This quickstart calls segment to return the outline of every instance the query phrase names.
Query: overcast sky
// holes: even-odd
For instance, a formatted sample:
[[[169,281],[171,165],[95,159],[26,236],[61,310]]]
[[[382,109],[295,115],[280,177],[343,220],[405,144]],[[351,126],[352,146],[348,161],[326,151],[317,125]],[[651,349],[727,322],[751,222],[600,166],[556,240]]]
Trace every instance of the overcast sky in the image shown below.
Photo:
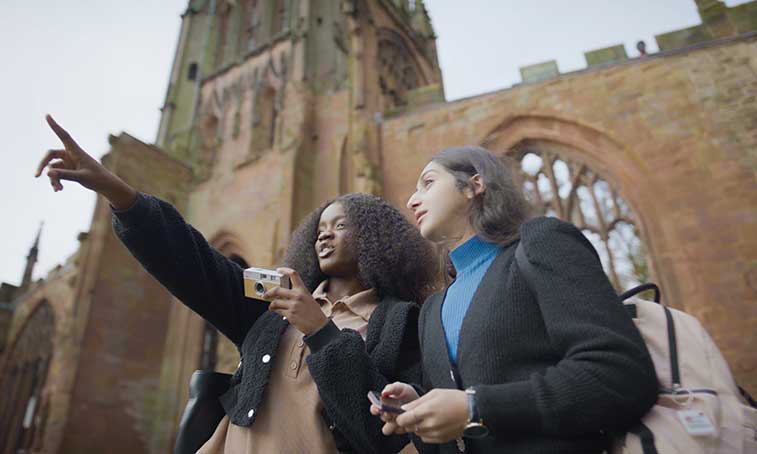
[[[77,250],[76,234],[89,229],[95,196],[69,182],[63,192],[53,193],[45,178],[33,179],[34,168],[46,149],[60,145],[44,123],[44,113],[52,113],[89,153],[100,158],[108,149],[107,135],[124,131],[147,142],[154,142],[180,25],[180,16],[188,0],[77,1],[65,2],[46,0],[4,0],[0,24],[1,61],[0,82],[0,158],[4,169],[0,183],[0,282],[20,283],[26,256],[41,222],[45,223],[34,277],[38,279]],[[561,72],[584,68],[583,51],[624,43],[630,57],[636,56],[635,42],[645,40],[651,53],[657,50],[653,35],[698,24],[699,20],[694,0],[441,0],[426,0],[438,38],[437,44],[448,101],[504,88],[520,81],[519,67],[556,58]],[[725,1],[730,7],[746,1]]]

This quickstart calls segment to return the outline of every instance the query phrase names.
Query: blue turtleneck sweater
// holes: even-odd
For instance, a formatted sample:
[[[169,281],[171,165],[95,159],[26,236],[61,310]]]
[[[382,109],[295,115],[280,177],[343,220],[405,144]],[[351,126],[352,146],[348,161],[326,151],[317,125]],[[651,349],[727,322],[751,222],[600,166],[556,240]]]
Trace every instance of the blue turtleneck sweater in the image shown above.
[[[451,361],[455,364],[457,357],[457,349],[460,332],[464,317],[469,307],[475,292],[485,273],[502,248],[496,244],[487,242],[474,235],[473,237],[450,252],[450,258],[455,268],[457,274],[454,282],[449,287],[442,308],[442,319],[448,351]]]

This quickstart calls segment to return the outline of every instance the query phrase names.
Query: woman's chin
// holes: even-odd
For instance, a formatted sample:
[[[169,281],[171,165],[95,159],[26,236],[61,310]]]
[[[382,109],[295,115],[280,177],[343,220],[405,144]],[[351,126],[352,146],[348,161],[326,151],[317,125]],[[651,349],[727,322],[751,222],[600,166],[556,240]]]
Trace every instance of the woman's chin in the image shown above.
[[[327,259],[320,259],[319,257],[318,263],[319,261],[319,266],[322,272],[325,274],[329,275],[332,270],[333,272],[333,262],[332,262]]]
[[[432,242],[437,242],[439,236],[435,229],[427,222],[422,222],[418,229],[420,233],[423,238]]]
[[[323,259],[319,259],[319,266],[322,272],[328,276],[336,276],[340,274],[342,269],[346,267],[343,263],[330,257]]]

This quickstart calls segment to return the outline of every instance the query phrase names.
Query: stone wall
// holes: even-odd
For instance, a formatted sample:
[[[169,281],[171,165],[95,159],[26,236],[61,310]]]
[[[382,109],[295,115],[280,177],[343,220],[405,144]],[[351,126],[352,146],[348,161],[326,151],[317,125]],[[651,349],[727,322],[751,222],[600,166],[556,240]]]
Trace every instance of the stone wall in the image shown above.
[[[98,197],[87,249],[80,260],[81,276],[73,303],[75,307],[75,323],[71,342],[79,351],[78,360],[66,366],[75,373],[67,416],[55,419],[63,423],[60,443],[52,439],[44,445],[49,449],[65,453],[100,452],[146,452],[152,436],[162,422],[159,413],[159,383],[168,316],[171,308],[171,296],[136,262],[112,232],[110,211],[105,200]],[[188,168],[169,158],[160,151],[126,135],[111,138],[112,151],[105,160],[106,165],[132,185],[146,192],[158,195],[179,206],[183,206],[189,174]]]
[[[642,237],[648,248],[654,280],[661,285],[664,301],[699,318],[725,354],[739,381],[753,393],[757,390],[757,362],[752,351],[757,339],[754,328],[757,322],[757,262],[757,215],[757,187],[754,174],[757,145],[757,93],[755,37],[727,40],[696,51],[684,51],[661,58],[649,58],[567,75],[542,83],[521,86],[449,104],[442,104],[387,120],[383,126],[383,168],[385,196],[403,208],[420,171],[433,153],[451,145],[482,144],[503,155],[523,140],[539,140],[562,145],[578,160],[587,163],[618,189],[640,220]]]

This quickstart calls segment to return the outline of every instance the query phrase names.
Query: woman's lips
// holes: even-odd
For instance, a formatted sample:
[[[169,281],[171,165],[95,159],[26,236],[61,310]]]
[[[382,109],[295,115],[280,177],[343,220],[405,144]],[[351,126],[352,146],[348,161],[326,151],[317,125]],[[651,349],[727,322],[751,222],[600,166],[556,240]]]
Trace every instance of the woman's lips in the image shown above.
[[[419,226],[420,226],[421,223],[423,218],[425,217],[427,213],[425,212],[423,212],[419,214],[416,219],[416,225]]]
[[[331,247],[325,247],[318,253],[318,257],[323,259],[328,257],[334,253],[335,248]]]

